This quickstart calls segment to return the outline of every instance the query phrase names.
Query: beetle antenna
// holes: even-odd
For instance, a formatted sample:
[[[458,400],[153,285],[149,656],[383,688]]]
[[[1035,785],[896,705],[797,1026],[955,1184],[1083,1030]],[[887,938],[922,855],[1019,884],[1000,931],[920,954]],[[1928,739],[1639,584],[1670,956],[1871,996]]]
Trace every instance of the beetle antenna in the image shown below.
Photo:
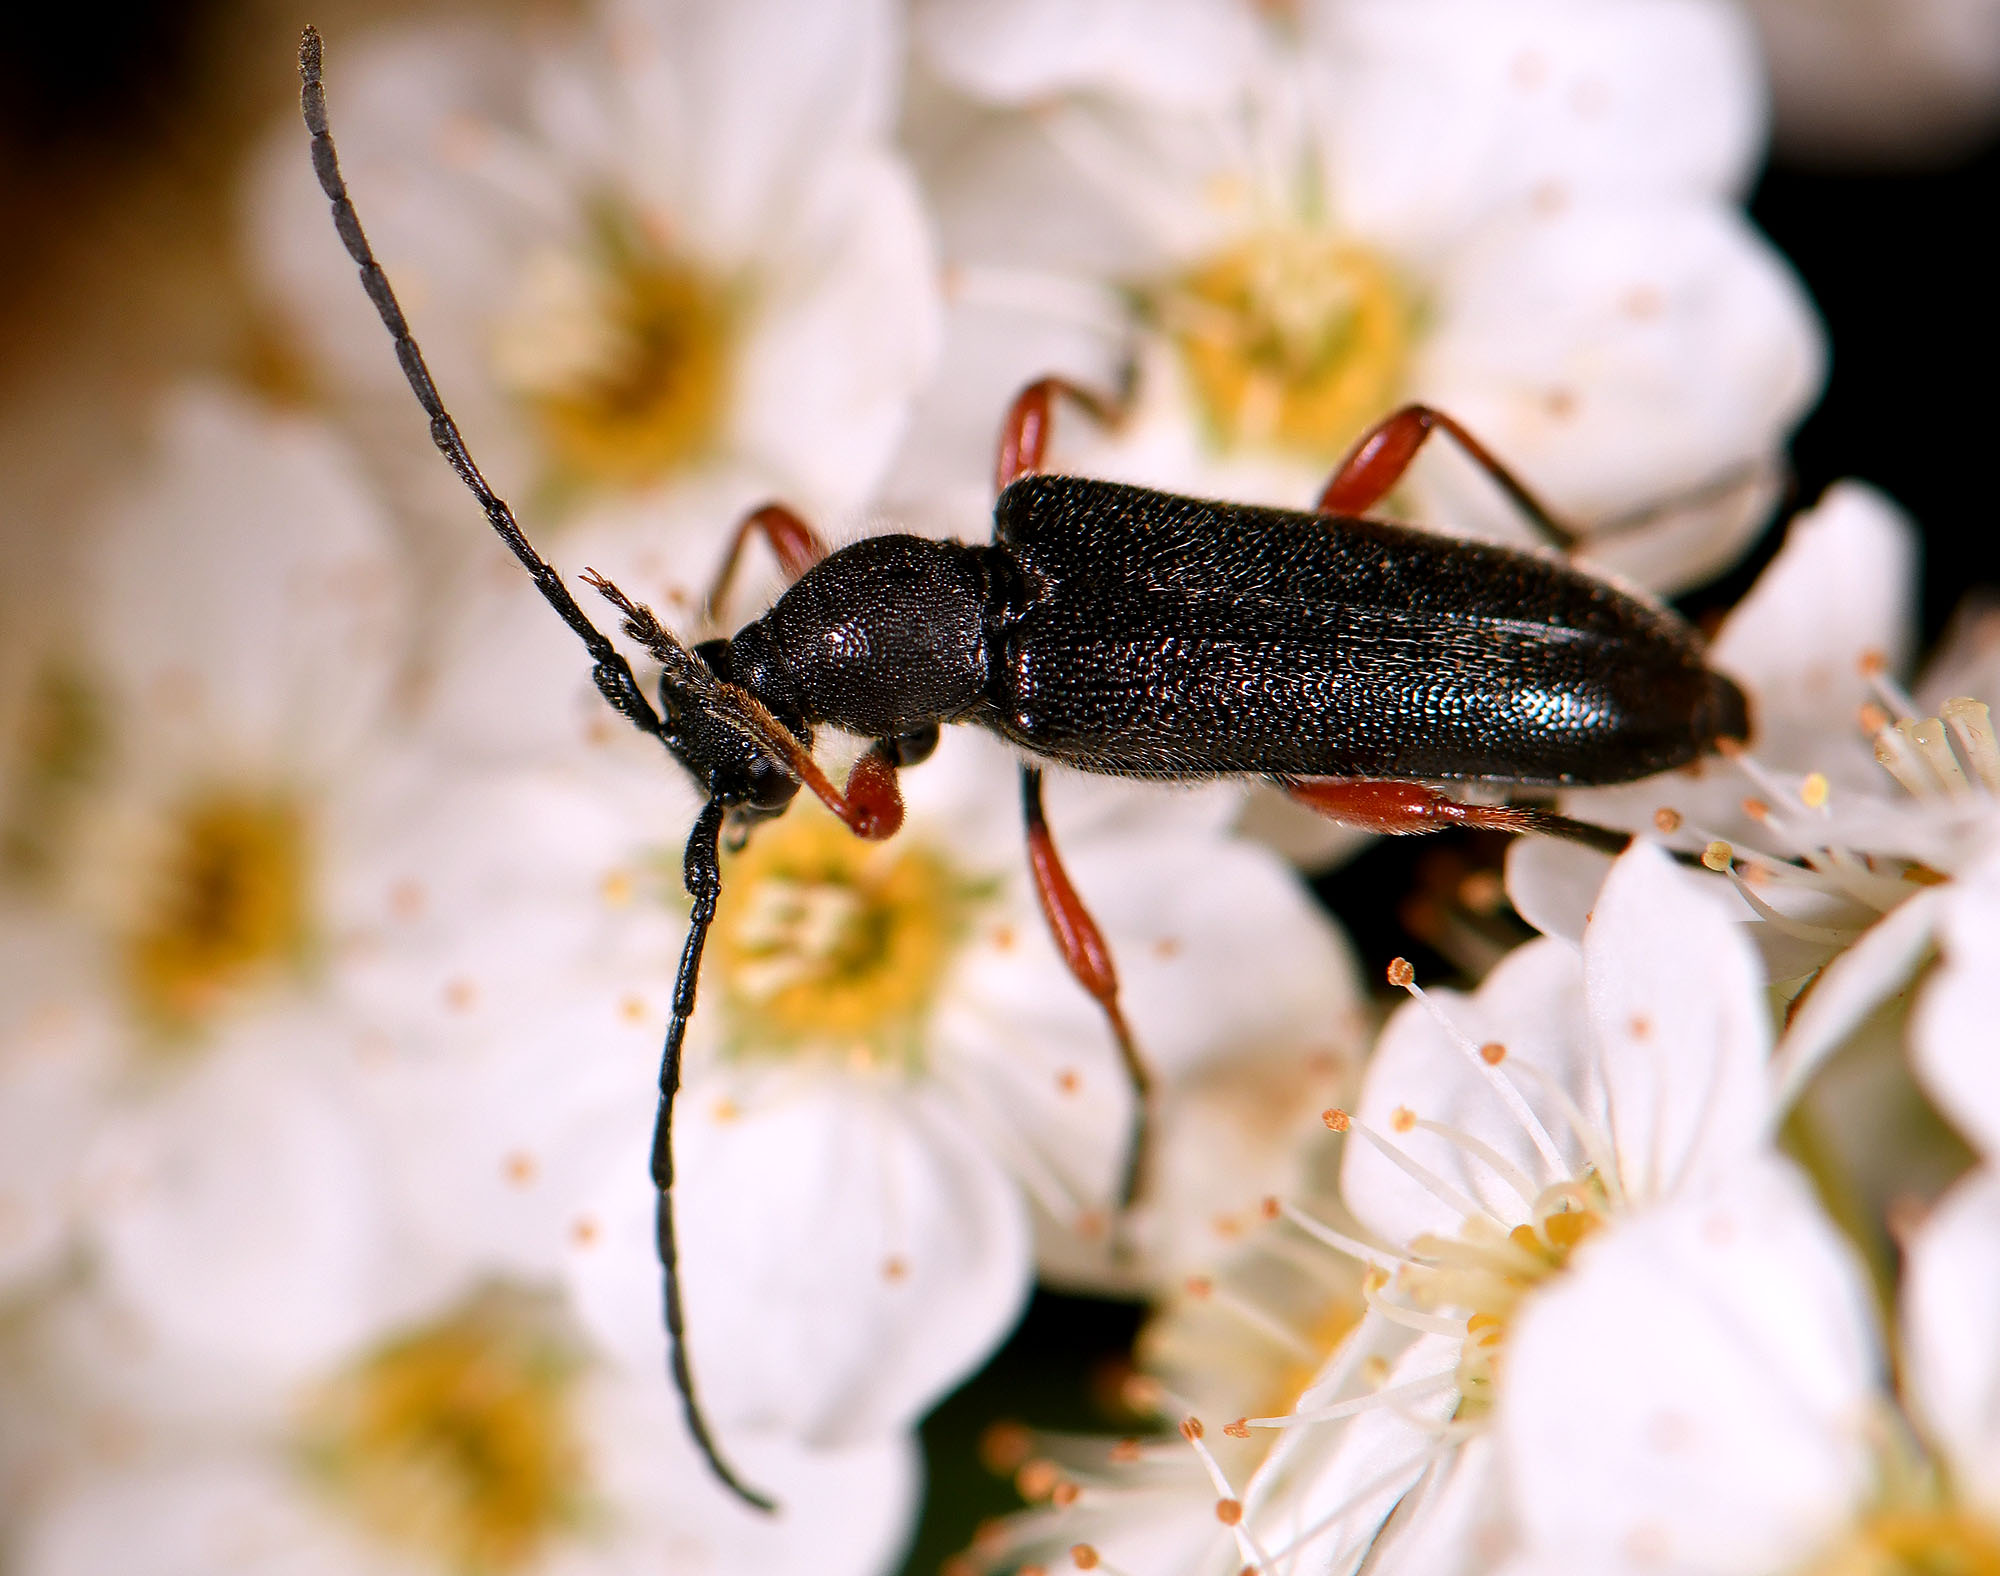
[[[336,230],[359,271],[361,283],[393,341],[403,373],[430,422],[432,440],[479,503],[494,531],[531,575],[542,596],[582,640],[593,661],[593,678],[606,700],[635,726],[667,743],[671,732],[640,689],[625,657],[587,617],[558,574],[526,538],[507,503],[494,492],[471,457],[456,424],[446,410],[392,288],[367,239],[347,189],[329,129],[322,78],[322,42],[314,26],[305,27],[300,43],[301,108],[311,139],[311,159],[321,187],[329,201]],[[684,879],[693,904],[690,930],[679,963],[660,1076],[660,1096],[650,1164],[657,1191],[656,1226],[671,1374],[695,1444],[714,1475],[748,1505],[767,1512],[777,1509],[774,1500],[744,1483],[721,1456],[696,1395],[686,1345],[672,1202],[671,1122],[685,1032],[694,1006],[700,960],[720,892],[719,838],[725,812],[720,801],[711,798],[697,817],[684,854]],[[693,679],[698,704],[716,681],[685,648],[667,638],[684,663],[656,651],[676,679]]]
[[[394,292],[369,243],[347,189],[330,132],[322,76],[322,42],[316,28],[307,25],[302,34],[299,55],[302,114],[311,137],[312,165],[331,207],[335,228],[359,272],[361,283],[393,341],[397,359],[416,398],[429,420],[432,440],[479,503],[494,531],[529,572],[542,596],[582,640],[593,661],[593,678],[609,703],[639,729],[665,740],[666,727],[639,687],[625,657],[587,617],[558,574],[526,538],[507,503],[493,491],[469,453],[454,419],[448,414]]]
[[[703,950],[715,914],[721,886],[719,840],[726,809],[718,799],[710,799],[699,813],[684,850],[684,883],[693,903],[689,929],[678,968],[659,1076],[659,1096],[650,1165],[656,1190],[656,1239],[662,1271],[665,1320],[670,1339],[670,1366],[691,1435],[713,1473],[745,1502],[765,1512],[777,1509],[772,1498],[746,1485],[720,1455],[696,1395],[687,1352],[673,1208],[672,1120],[686,1029],[693,1013]]]

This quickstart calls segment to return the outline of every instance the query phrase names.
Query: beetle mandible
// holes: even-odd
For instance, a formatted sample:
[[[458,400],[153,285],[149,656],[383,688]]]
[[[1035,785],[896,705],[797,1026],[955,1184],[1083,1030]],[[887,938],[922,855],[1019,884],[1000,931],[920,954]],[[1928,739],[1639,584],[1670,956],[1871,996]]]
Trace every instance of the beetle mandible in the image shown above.
[[[1001,433],[993,539],[983,545],[883,534],[826,554],[806,522],[776,504],[740,524],[709,602],[713,608],[747,539],[761,533],[794,581],[769,610],[729,638],[684,645],[652,613],[590,570],[582,576],[620,612],[623,630],[661,664],[658,709],[481,475],[442,401],[350,200],[328,129],[317,32],[301,37],[302,107],[319,184],[439,447],[551,606],[584,643],[604,699],[683,764],[705,798],[684,850],[684,878],[693,903],[665,1037],[652,1163],[670,1366],[693,1440],[719,1479],[752,1506],[775,1507],[736,1475],[717,1447],[696,1396],[684,1334],[672,1205],[671,1118],[704,945],[719,900],[721,835],[782,813],[804,787],[863,839],[891,837],[903,819],[895,773],[926,758],[946,722],[984,726],[1019,747],[1029,862],[1044,915],[1069,970],[1101,1007],[1140,1099],[1122,1189],[1129,1205],[1143,1164],[1148,1077],[1121,1010],[1112,955],[1062,868],[1042,808],[1042,761],[1098,773],[1183,781],[1222,776],[1267,778],[1322,814],[1382,833],[1417,833],[1454,825],[1537,832],[1616,851],[1628,837],[1537,808],[1463,803],[1427,783],[1453,780],[1524,786],[1615,784],[1683,765],[1749,730],[1744,693],[1706,663],[1701,638],[1674,613],[1547,555],[1473,543],[1367,518],[1434,432],[1446,433],[1547,537],[1564,546],[1575,540],[1514,476],[1448,415],[1419,405],[1394,412],[1363,437],[1308,512],[1241,506],[1040,471],[1054,400],[1068,396],[1103,418],[1107,404],[1057,378],[1031,384],[1015,401]],[[875,741],[837,786],[811,754],[820,725]]]

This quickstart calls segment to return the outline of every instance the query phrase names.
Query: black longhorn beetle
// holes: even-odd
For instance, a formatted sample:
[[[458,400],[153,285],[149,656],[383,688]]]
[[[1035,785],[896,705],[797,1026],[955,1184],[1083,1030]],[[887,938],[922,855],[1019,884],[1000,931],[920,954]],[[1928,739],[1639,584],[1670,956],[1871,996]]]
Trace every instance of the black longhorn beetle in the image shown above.
[[[713,609],[749,536],[763,534],[794,582],[764,615],[733,635],[688,647],[602,576],[582,576],[620,612],[623,630],[661,664],[656,712],[618,648],[596,628],[481,474],[444,406],[348,195],[328,128],[316,30],[301,41],[302,105],[315,169],[339,231],[441,450],[551,606],[586,645],[604,699],[687,768],[704,796],[683,856],[692,909],[665,1038],[652,1163],[670,1366],[695,1443],[719,1479],[753,1507],[774,1509],[722,1459],[696,1397],[683,1329],[672,1206],[671,1116],[705,940],[718,903],[720,834],[778,815],[806,787],[861,838],[888,838],[903,819],[895,771],[925,759],[945,722],[982,725],[1018,746],[1029,858],[1043,912],[1068,968],[1105,1013],[1139,1098],[1122,1202],[1131,1203],[1145,1146],[1148,1075],[1121,1014],[1111,953],[1061,867],[1043,812],[1040,759],[1096,773],[1178,781],[1229,775],[1265,778],[1324,815],[1382,833],[1419,833],[1456,825],[1552,835],[1617,852],[1629,837],[1538,808],[1463,803],[1424,783],[1454,779],[1530,787],[1621,783],[1685,764],[1749,730],[1742,690],[1706,664],[1702,639],[1676,614],[1547,555],[1474,543],[1368,518],[1434,430],[1448,433],[1542,532],[1565,547],[1576,539],[1456,421],[1422,405],[1398,410],[1363,437],[1308,512],[1248,507],[1039,471],[1055,397],[1071,397],[1102,420],[1106,403],[1059,379],[1035,382],[1016,399],[1002,431],[993,541],[984,545],[880,535],[827,555],[806,523],[774,504],[739,525],[709,604]],[[876,741],[837,788],[810,753],[820,724]]]

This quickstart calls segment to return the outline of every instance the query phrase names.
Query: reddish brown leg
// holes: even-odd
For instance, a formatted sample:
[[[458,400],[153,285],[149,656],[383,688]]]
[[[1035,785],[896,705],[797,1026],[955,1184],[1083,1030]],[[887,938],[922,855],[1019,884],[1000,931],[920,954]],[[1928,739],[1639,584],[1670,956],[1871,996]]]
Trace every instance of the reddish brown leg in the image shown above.
[[[762,533],[776,557],[788,584],[826,556],[827,549],[809,524],[783,504],[769,503],[749,513],[738,525],[704,603],[704,616],[712,625],[726,596],[746,542],[753,533]]]
[[[1040,471],[1049,437],[1053,399],[1060,394],[1078,403],[1094,420],[1108,424],[1116,420],[1119,412],[1113,402],[1086,388],[1061,377],[1046,377],[1029,384],[1016,396],[1003,425],[996,466],[996,491],[1001,491],[1021,476]]]
[[[1118,980],[1111,951],[1067,876],[1056,851],[1042,805],[1042,771],[1029,765],[1022,768],[1023,803],[1031,868],[1044,919],[1070,973],[1097,1002],[1108,1023],[1135,1095],[1136,1109],[1132,1139],[1118,1196],[1121,1212],[1130,1208],[1138,1193],[1151,1140],[1152,1078],[1120,1009]]]
[[[1409,405],[1389,415],[1364,434],[1327,483],[1316,506],[1318,512],[1346,516],[1364,515],[1396,485],[1433,431],[1444,431],[1494,482],[1526,518],[1555,545],[1566,550],[1576,547],[1582,534],[1556,520],[1534,494],[1453,418],[1426,405]]]
[[[1288,795],[1333,820],[1363,830],[1386,835],[1423,834],[1455,826],[1552,836],[1611,853],[1622,852],[1631,842],[1629,834],[1538,809],[1466,804],[1422,784],[1372,779],[1304,779],[1282,784]]]

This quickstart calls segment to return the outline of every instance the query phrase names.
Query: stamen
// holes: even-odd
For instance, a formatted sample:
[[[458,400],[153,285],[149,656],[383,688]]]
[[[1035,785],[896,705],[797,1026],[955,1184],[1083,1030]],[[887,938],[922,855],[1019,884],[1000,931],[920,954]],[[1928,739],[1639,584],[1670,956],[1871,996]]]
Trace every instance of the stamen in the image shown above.
[[[1969,697],[1954,697],[1944,702],[1940,709],[1940,717],[1950,727],[1959,747],[1959,751],[1982,785],[1991,793],[2000,793],[2000,740],[1996,736],[1988,705]]]
[[[1887,673],[1885,656],[1879,652],[1864,653],[1860,666],[1861,674],[1893,718],[1900,720],[1914,719],[1919,715],[1917,707],[1907,692]]]
[[[1566,1167],[1560,1151],[1546,1129],[1515,1087],[1505,1068],[1505,1059],[1489,1060],[1481,1046],[1464,1033],[1415,981],[1413,970],[1403,985],[1408,993],[1422,1004],[1429,1015],[1492,1088],[1555,1174],[1562,1174]],[[1531,1199],[1534,1190],[1530,1187],[1522,1196]]]
[[[1464,1149],[1486,1164],[1498,1178],[1517,1194],[1524,1203],[1532,1205],[1538,1191],[1526,1174],[1499,1152],[1472,1135],[1454,1126],[1419,1117],[1415,1125],[1420,1129],[1431,1132]]]
[[[1242,1520],[1241,1502],[1228,1478],[1203,1440],[1197,1419],[1190,1418],[1188,1422],[1198,1424],[1192,1430],[1184,1425],[1183,1433],[1203,1465],[1218,1496],[1218,1516],[1232,1530],[1240,1552],[1260,1571],[1269,1569],[1269,1563]],[[1224,1506],[1234,1506],[1234,1516],[1224,1513]]]
[[[1520,1065],[1523,1072],[1535,1081],[1544,1094],[1556,1108],[1584,1152],[1592,1173],[1606,1190],[1607,1198],[1615,1205],[1623,1202],[1623,1193],[1613,1149],[1607,1137],[1590,1122],[1562,1083],[1536,1064],[1523,1061]]]
[[[1433,1196],[1468,1219],[1484,1218],[1504,1232],[1509,1227],[1499,1217],[1389,1142],[1370,1127],[1350,1118],[1350,1131],[1358,1134]]]
[[[1875,758],[1908,793],[1917,798],[1927,798],[1937,787],[1927,764],[1898,726],[1885,727],[1875,733],[1873,740]]]
[[[1421,1333],[1438,1335],[1462,1340],[1467,1332],[1465,1318],[1426,1314],[1397,1303],[1386,1302],[1381,1295],[1382,1287],[1363,1285],[1363,1297],[1367,1306],[1393,1324]]]
[[[1898,723],[1898,729],[1913,741],[1918,751],[1947,793],[1955,798],[1970,793],[1970,785],[1948,742],[1943,723],[1935,716]]]
[[[1859,932],[1811,924],[1788,916],[1763,899],[1732,869],[1727,872],[1728,878],[1739,895],[1760,917],[1782,933],[1802,941],[1832,946],[1844,946]]]
[[[1309,1424],[1342,1420],[1381,1406],[1392,1406],[1455,1388],[1457,1371],[1454,1367],[1343,1402],[1283,1416],[1245,1418],[1246,1425],[1253,1428],[1280,1429]],[[1463,1320],[1458,1326],[1462,1334]]]
[[[1391,1273],[1405,1262],[1402,1256],[1389,1251],[1375,1249],[1357,1239],[1339,1232],[1286,1202],[1280,1206],[1283,1217],[1303,1232],[1332,1249],[1376,1269]]]

